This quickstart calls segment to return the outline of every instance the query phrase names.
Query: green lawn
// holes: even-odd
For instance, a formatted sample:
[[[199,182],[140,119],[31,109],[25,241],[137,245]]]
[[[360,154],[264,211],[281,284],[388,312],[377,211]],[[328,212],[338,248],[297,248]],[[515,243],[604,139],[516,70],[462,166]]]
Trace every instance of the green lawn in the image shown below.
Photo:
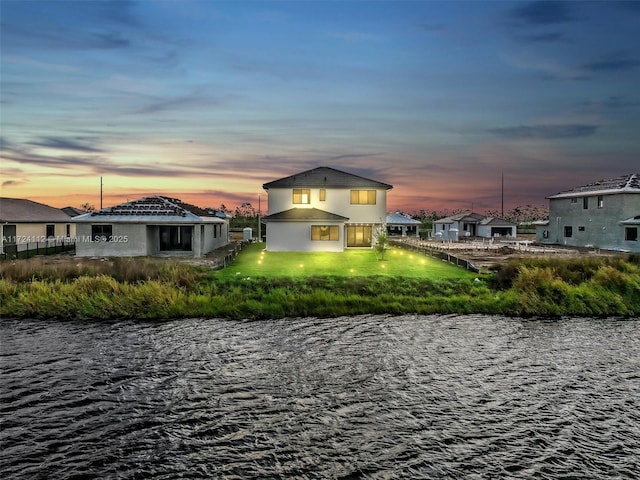
[[[266,252],[264,243],[254,243],[245,247],[230,266],[218,272],[219,276],[223,278],[242,276],[247,277],[294,277],[317,276],[364,276],[381,275],[386,276],[422,278],[435,280],[446,279],[468,278],[477,275],[461,268],[428,256],[394,247],[389,248],[383,261],[378,260],[375,250],[347,250],[341,253],[321,252]]]

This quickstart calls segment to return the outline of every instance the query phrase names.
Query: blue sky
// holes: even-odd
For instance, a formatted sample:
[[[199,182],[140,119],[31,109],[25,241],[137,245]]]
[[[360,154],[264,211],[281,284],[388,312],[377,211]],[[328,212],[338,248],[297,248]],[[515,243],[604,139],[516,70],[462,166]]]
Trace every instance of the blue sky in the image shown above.
[[[100,176],[104,184],[105,206],[151,194],[171,195],[203,206],[235,205],[266,200],[263,183],[320,165],[331,166],[395,185],[388,198],[389,210],[499,209],[501,173],[505,178],[505,209],[528,204],[546,206],[545,197],[568,188],[640,170],[640,2],[611,2],[263,1],[25,1],[1,0],[2,196],[29,198],[56,206],[99,204]]]

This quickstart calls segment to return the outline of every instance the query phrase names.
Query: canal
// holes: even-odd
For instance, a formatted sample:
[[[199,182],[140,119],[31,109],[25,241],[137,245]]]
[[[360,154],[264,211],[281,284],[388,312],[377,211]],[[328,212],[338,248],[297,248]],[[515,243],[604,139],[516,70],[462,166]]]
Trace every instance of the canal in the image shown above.
[[[365,316],[328,319],[303,318],[253,322],[199,319],[173,321],[73,322],[3,319],[0,323],[1,477],[9,479],[177,479],[285,479],[353,479],[640,478],[640,320],[570,318],[558,320],[517,319],[492,316]]]

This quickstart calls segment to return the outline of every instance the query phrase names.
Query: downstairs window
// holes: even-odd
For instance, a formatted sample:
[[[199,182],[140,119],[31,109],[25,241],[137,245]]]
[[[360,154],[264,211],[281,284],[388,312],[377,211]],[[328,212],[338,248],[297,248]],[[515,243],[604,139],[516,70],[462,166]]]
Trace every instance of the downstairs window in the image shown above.
[[[113,225],[105,225],[97,224],[91,226],[91,237],[93,241],[105,241],[103,242],[111,241],[113,235],[112,233]]]
[[[311,228],[311,240],[318,241],[335,241],[339,240],[339,226],[317,225],[313,225]]]

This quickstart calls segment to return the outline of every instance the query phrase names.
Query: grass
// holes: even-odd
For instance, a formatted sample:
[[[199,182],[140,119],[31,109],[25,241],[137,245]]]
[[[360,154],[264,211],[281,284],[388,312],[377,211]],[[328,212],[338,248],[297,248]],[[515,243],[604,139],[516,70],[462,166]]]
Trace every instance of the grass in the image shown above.
[[[317,276],[364,277],[377,276],[415,278],[434,280],[445,280],[471,278],[477,275],[464,269],[425,255],[407,251],[396,247],[389,247],[384,260],[378,260],[375,251],[368,249],[364,250],[348,250],[341,252],[266,252],[263,243],[255,243],[245,247],[230,266],[218,273],[219,278],[244,277],[264,277],[277,278],[282,277],[301,278]]]
[[[0,263],[0,317],[84,319],[159,319],[197,317],[208,318],[259,319],[290,317],[332,317],[365,314],[496,314],[512,316],[543,316],[556,317],[565,315],[637,317],[640,313],[640,256],[611,260],[591,258],[576,260],[542,259],[516,260],[501,266],[496,272],[477,275],[441,261],[395,248],[380,262],[371,250],[348,251],[340,254],[263,252],[263,245],[255,244],[245,248],[231,265],[221,272],[164,259],[116,259],[95,263],[76,260],[67,264],[53,264],[41,259],[20,260]]]
[[[97,261],[85,258],[70,257],[65,261],[57,262],[45,256],[0,262],[0,278],[16,282],[45,281],[71,281],[80,277],[108,276],[119,282],[133,283],[154,280],[189,287],[193,286],[200,282],[207,274],[206,269],[193,267],[171,259],[163,259],[142,257],[138,258],[114,258]]]

